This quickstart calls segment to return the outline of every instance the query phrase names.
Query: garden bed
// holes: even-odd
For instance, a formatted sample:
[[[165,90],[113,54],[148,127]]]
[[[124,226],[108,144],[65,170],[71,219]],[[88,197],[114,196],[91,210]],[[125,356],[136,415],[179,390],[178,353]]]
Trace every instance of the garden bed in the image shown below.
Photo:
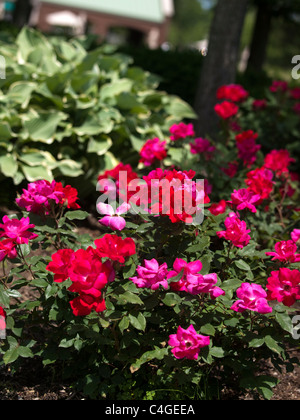
[[[86,400],[88,398],[79,392],[76,392],[69,384],[53,383],[49,382],[49,376],[52,372],[46,372],[38,361],[32,360],[27,362],[26,366],[18,374],[13,377],[10,375],[8,367],[0,371],[0,400]],[[300,400],[300,394],[299,382],[300,372],[300,366],[295,367],[294,372],[279,374],[266,364],[265,368],[262,371],[263,374],[267,374],[278,377],[279,385],[275,388],[273,396],[271,400]],[[257,393],[255,396],[251,393],[241,396],[234,390],[229,389],[222,392],[219,400],[252,400],[257,399]],[[293,356],[300,358],[300,350],[293,350]]]
[[[53,379],[53,368],[45,369],[39,359],[37,358],[27,360],[19,371],[12,376],[10,367],[4,367],[0,369],[0,400],[87,400],[89,398],[74,389],[71,384],[58,382]],[[300,366],[296,366],[293,372],[285,372],[280,373],[274,369],[268,360],[261,367],[260,375],[269,375],[278,378],[279,384],[274,390],[273,396],[271,400],[300,400],[300,395],[299,379],[300,375]],[[97,220],[94,216],[90,216],[86,222],[81,223],[82,226],[78,228],[78,234],[82,235],[86,234],[95,239],[99,237],[102,233],[98,226]],[[221,391],[220,400],[255,400],[259,398],[257,393],[246,393],[242,395],[239,390],[227,388]],[[300,358],[300,348],[296,346],[289,349],[290,357]],[[28,299],[32,298],[32,289],[25,287],[22,290],[23,299]],[[51,250],[47,254],[51,254]]]

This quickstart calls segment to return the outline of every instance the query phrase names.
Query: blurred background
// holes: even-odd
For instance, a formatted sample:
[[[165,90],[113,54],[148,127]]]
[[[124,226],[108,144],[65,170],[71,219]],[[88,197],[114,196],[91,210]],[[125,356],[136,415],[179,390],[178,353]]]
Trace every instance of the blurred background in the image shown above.
[[[13,0],[0,2],[1,37],[7,37],[8,33],[15,34],[25,25],[36,27],[45,33],[70,37],[88,34],[91,49],[94,43],[105,42],[116,45],[122,52],[128,53],[135,59],[135,64],[162,77],[160,89],[178,95],[193,106],[195,102],[195,80],[199,78],[203,62],[206,58],[210,32],[218,0],[84,0]],[[248,0],[246,17],[243,22],[243,29],[240,42],[237,79],[256,96],[263,96],[263,89],[270,84],[270,80],[275,78],[291,81],[291,58],[300,53],[300,0]]]

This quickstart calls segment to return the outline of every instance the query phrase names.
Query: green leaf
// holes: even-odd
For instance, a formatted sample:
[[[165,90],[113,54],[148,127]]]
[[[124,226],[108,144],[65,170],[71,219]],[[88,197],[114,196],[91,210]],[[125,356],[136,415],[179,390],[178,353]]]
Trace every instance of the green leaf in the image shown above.
[[[48,286],[48,282],[46,280],[42,279],[36,279],[32,280],[31,284],[36,287],[40,288],[44,288]]]
[[[12,363],[17,360],[19,356],[18,349],[16,346],[15,348],[9,349],[3,356],[3,360],[6,365]]]
[[[136,271],[136,264],[133,263],[133,262],[128,266],[124,267],[123,271],[123,275],[124,279],[130,279],[128,278],[133,277]]]
[[[263,346],[265,342],[265,339],[263,338],[258,338],[251,340],[249,343],[249,347],[252,348],[259,348]]]
[[[75,161],[70,159],[63,159],[65,160],[58,161],[56,167],[59,172],[63,175],[69,177],[78,177],[84,173],[82,169],[82,167],[81,163]]]
[[[128,328],[130,324],[129,318],[126,316],[125,315],[119,323],[118,326],[122,334],[124,331],[124,330],[128,329]]]
[[[53,285],[48,285],[45,292],[45,298],[48,299],[53,296],[57,294],[58,290],[58,288],[57,284],[51,284]]]
[[[112,83],[106,84],[100,89],[100,98],[103,100],[116,96],[122,93],[123,92],[129,92],[131,89],[133,85],[133,81],[129,79],[119,79],[121,80],[117,80]]]
[[[207,324],[203,326],[202,326],[200,330],[201,334],[207,335],[210,336],[214,336],[216,331],[212,324]]]
[[[43,166],[37,166],[31,167],[33,166],[22,165],[21,168],[27,180],[27,181],[32,182],[39,180],[48,180],[50,183],[53,179],[53,175],[50,169]]]
[[[143,331],[145,331],[146,325],[146,320],[144,316],[140,313],[139,312],[138,316],[135,316],[131,314],[129,314],[129,320],[132,326],[137,329]]]
[[[244,261],[242,260],[237,260],[239,261],[235,261],[235,265],[240,269],[244,271],[251,271],[251,267]]]
[[[265,337],[265,343],[270,350],[277,354],[282,355],[283,351],[284,351],[272,337],[268,335],[268,336]]]
[[[219,358],[223,358],[225,356],[225,352],[224,351],[221,347],[213,347],[212,349],[211,347],[210,354],[214,357]]]
[[[24,126],[26,129],[31,140],[43,142],[49,144],[53,143],[55,132],[56,134],[57,128],[59,123],[66,118],[66,115],[60,112],[41,112],[36,116],[31,116],[29,119],[24,121]]]
[[[58,347],[65,348],[69,348],[73,346],[75,341],[75,338],[69,340],[65,338],[66,339],[61,340],[61,341]]]
[[[196,119],[197,116],[191,106],[179,98],[174,96],[170,97],[171,101],[170,104],[166,106],[166,111],[175,117],[181,120],[186,118],[189,119]]]
[[[21,346],[19,347],[18,348],[18,352],[19,356],[23,357],[24,358],[30,358],[34,356],[31,349],[27,347]]]
[[[213,259],[212,255],[205,255],[201,257],[201,261],[202,265],[201,275],[205,275],[210,273],[210,269],[212,260]]]
[[[21,82],[21,81],[15,83],[11,85],[8,91],[6,99],[11,102],[19,104],[25,109],[30,101],[32,92],[37,88],[37,84],[36,83],[26,82]]]
[[[170,307],[173,307],[178,304],[181,303],[182,299],[181,298],[178,294],[172,293],[167,293],[163,300],[162,301],[164,304]]]
[[[55,167],[56,163],[56,161],[54,157],[48,152],[42,151],[37,150],[39,149],[30,149],[25,151],[21,156],[20,154],[19,160],[23,162],[28,166],[43,166],[47,167],[48,166],[52,167],[51,166]]]
[[[152,360],[157,359],[162,361],[164,357],[168,355],[168,349],[166,348],[161,348],[155,347],[155,350],[145,352],[135,363],[134,362],[130,368],[131,372],[133,373],[140,369],[140,368],[143,364],[147,363]]]
[[[0,156],[0,168],[2,173],[7,177],[13,177],[16,173],[18,169],[18,164],[12,155],[6,154],[8,155]]]
[[[108,137],[105,139],[97,139],[91,138],[88,144],[87,152],[90,153],[95,153],[99,156],[101,156],[103,155],[109,150],[112,145],[112,140]]]
[[[293,325],[291,317],[286,313],[279,313],[277,312],[275,316],[275,317],[277,321],[284,331],[286,331],[291,334],[293,333]]]
[[[9,307],[10,303],[10,298],[7,292],[0,286],[0,305],[5,308],[5,307]]]
[[[113,128],[114,124],[113,120],[109,120],[109,119],[102,120],[96,116],[92,115],[86,119],[86,121],[79,127],[74,127],[74,132],[79,136],[93,136],[101,134],[107,134],[111,132]]]
[[[206,237],[204,236],[199,239],[197,244],[191,246],[186,249],[186,252],[189,253],[193,253],[202,252],[207,248],[210,246],[210,237],[206,236]]]
[[[89,213],[84,211],[78,210],[74,210],[76,211],[70,211],[65,214],[65,217],[69,220],[84,220],[88,218],[89,217]]]
[[[28,55],[34,50],[39,47],[42,48],[44,54],[52,50],[51,44],[47,40],[40,32],[27,27],[24,27],[20,32],[17,38],[16,43],[19,48],[19,53],[24,60],[27,60]]]
[[[13,137],[15,137],[15,135],[12,131],[10,126],[8,122],[2,121],[0,124],[0,145],[6,148],[7,149],[12,150],[12,145],[10,145],[8,141]]]
[[[118,305],[125,305],[128,303],[142,305],[144,304],[142,300],[135,294],[128,291],[118,296]]]

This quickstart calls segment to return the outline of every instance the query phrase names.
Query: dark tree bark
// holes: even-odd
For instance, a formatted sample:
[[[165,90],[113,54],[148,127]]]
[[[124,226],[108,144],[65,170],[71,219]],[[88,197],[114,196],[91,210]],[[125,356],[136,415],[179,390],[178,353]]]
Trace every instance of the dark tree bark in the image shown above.
[[[267,53],[267,49],[269,37],[271,31],[272,23],[272,11],[268,6],[261,3],[258,7],[256,21],[253,34],[247,70],[254,70],[259,72],[263,70],[264,65]]]
[[[13,17],[13,23],[20,28],[28,24],[28,23],[32,9],[31,0],[17,0],[15,9]]]
[[[214,107],[217,102],[216,97],[217,90],[221,85],[233,83],[235,82],[240,50],[240,41],[248,4],[248,0],[219,0],[216,7],[214,19],[211,28],[208,51],[208,55],[205,59],[200,78],[196,94],[195,108],[198,118],[196,125],[197,134],[202,136],[215,134],[217,127],[218,119],[214,111]]]

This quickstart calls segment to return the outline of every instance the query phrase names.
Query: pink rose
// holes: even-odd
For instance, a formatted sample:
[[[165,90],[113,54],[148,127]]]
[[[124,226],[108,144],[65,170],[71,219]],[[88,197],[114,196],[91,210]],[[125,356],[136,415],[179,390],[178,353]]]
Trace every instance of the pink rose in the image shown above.
[[[256,213],[257,211],[255,204],[256,204],[261,201],[261,196],[252,192],[251,190],[244,189],[237,190],[235,190],[233,194],[231,195],[232,201],[227,202],[236,208],[239,211],[247,209],[251,211],[252,213]]]
[[[256,141],[259,135],[251,130],[242,133],[236,136],[236,139],[238,151],[238,155],[241,160],[243,160],[244,165],[249,167],[256,162],[257,156],[257,152],[261,149],[261,145],[256,145]]]
[[[139,288],[148,288],[152,290],[157,290],[161,285],[164,289],[168,289],[168,282],[167,280],[168,268],[166,263],[159,265],[158,261],[154,259],[150,260],[144,260],[144,266],[138,266],[137,270],[138,276],[130,278],[137,286]]]
[[[174,141],[181,139],[184,139],[188,137],[192,137],[195,136],[195,132],[194,129],[193,124],[189,123],[191,124],[178,123],[180,124],[174,124],[170,129],[171,136],[170,137],[171,140]]]
[[[247,283],[243,283],[236,293],[239,300],[235,302],[231,308],[233,311],[242,313],[247,310],[264,314],[271,313],[273,310],[269,305],[267,301],[267,294],[263,288],[260,285]]]
[[[291,234],[292,241],[293,240],[296,244],[299,240],[300,242],[300,229],[295,229]]]
[[[212,156],[216,149],[215,146],[212,145],[209,140],[202,138],[196,138],[194,142],[190,143],[191,151],[192,154],[203,154],[206,160],[211,160]]]
[[[273,256],[272,261],[279,260],[280,262],[289,263],[295,263],[300,261],[300,254],[297,254],[297,246],[293,240],[288,240],[290,241],[284,241],[278,242],[275,246],[275,252],[267,252],[266,255],[269,256]]]
[[[249,234],[251,230],[247,228],[246,222],[240,220],[238,216],[234,213],[231,213],[227,219],[225,220],[225,224],[226,230],[224,231],[217,232],[218,237],[230,241],[235,246],[239,248],[243,248],[249,244],[251,238]]]
[[[197,333],[192,324],[186,330],[179,326],[176,334],[169,335],[169,340],[168,342],[169,346],[173,347],[171,350],[176,359],[181,359],[186,358],[190,360],[196,360],[198,359],[201,348],[205,347],[210,345],[210,337],[197,334]]]
[[[268,292],[268,300],[272,301],[275,300],[282,303],[286,306],[290,307],[294,305],[296,301],[300,299],[300,270],[291,270],[287,268],[280,268],[279,271],[272,271],[270,279],[269,277],[267,286]]]
[[[217,297],[226,293],[223,290],[216,286],[218,279],[215,273],[205,275],[201,275],[200,272],[202,269],[202,263],[198,261],[188,263],[184,260],[177,258],[174,263],[173,270],[168,274],[168,278],[171,281],[170,286],[172,290],[190,293],[194,295],[201,294],[210,294],[211,298],[215,299]],[[182,273],[182,277],[176,281],[172,281],[172,278],[177,277]]]
[[[0,234],[0,238],[7,238],[12,240],[16,244],[28,244],[29,240],[33,240],[39,236],[27,230],[35,227],[35,225],[30,223],[29,217],[27,218],[21,218],[20,220],[16,219],[11,219],[7,216],[3,216],[3,224],[0,224],[0,229],[4,230]]]
[[[164,160],[167,156],[166,143],[166,141],[162,141],[158,138],[154,138],[154,139],[147,140],[147,141],[141,150],[140,153],[141,158],[140,161],[142,163],[146,166],[150,166],[156,162],[156,161],[160,161]]]
[[[16,250],[14,241],[10,239],[4,239],[4,240],[0,242],[0,262],[4,260],[7,257],[11,259],[13,259],[17,257],[17,250]]]

